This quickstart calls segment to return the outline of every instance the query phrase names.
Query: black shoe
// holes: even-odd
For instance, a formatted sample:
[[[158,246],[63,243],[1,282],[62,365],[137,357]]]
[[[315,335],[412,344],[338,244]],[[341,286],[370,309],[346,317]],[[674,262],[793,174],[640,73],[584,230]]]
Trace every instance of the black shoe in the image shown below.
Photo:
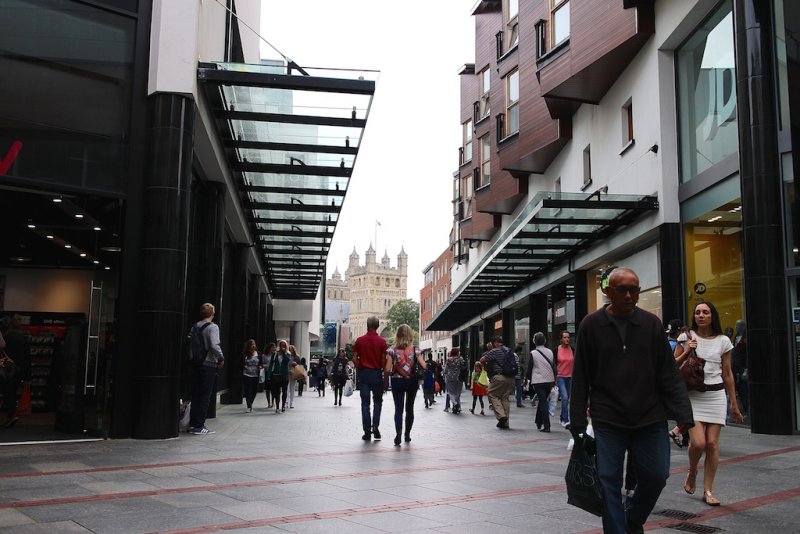
[[[362,436],[362,440],[366,441],[370,441],[371,439],[371,434],[368,432],[367,432]]]
[[[550,427],[545,427],[540,429],[541,432],[545,432],[547,433],[551,432],[551,431]]]
[[[404,437],[404,441],[407,443],[411,441],[410,433],[406,433]]]
[[[501,418],[498,424],[498,427],[502,429],[509,429],[509,425],[508,418],[506,417],[502,417],[504,418]]]
[[[381,439],[381,435],[378,429],[379,428],[374,428],[372,432],[373,438],[376,441],[380,441]]]
[[[400,434],[396,434],[395,438],[394,439],[394,445],[399,446],[401,443],[401,439]]]

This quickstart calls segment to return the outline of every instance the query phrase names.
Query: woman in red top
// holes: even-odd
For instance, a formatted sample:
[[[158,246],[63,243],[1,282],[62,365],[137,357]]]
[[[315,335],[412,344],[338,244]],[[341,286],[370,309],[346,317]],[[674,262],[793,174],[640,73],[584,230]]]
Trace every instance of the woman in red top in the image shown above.
[[[571,336],[568,331],[561,332],[561,339],[558,347],[556,359],[557,363],[557,384],[561,400],[561,409],[560,420],[562,428],[569,426],[569,396],[571,388],[571,384],[574,360],[574,355],[573,350],[570,344]]]

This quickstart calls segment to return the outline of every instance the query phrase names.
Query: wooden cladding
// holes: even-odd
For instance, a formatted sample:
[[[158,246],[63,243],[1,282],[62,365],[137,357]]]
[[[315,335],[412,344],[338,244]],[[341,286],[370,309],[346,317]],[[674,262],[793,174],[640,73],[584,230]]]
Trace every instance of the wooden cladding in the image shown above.
[[[570,1],[571,28],[568,44],[548,52],[538,60],[538,74],[542,94],[547,100],[551,114],[555,117],[564,117],[572,114],[580,102],[598,104],[603,97],[654,32],[654,12],[652,3],[639,2],[638,7],[627,9],[622,1],[612,2],[605,0]]]

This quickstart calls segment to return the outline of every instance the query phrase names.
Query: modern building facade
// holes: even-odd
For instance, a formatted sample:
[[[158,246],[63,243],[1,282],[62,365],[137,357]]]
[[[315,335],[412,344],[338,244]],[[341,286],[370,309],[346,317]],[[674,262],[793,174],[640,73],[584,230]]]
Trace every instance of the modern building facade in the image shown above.
[[[435,313],[439,311],[450,296],[450,272],[453,262],[453,247],[449,246],[431,263],[423,270],[424,284],[420,291],[420,348],[424,351],[430,351],[436,357],[444,358],[453,346],[452,333],[448,331],[437,331],[427,330],[426,327]]]
[[[636,269],[642,286],[639,304],[667,321],[677,318],[690,322],[694,303],[708,299],[719,309],[722,325],[735,344],[734,364],[739,398],[754,432],[788,434],[799,429],[798,393],[800,334],[797,276],[798,247],[795,183],[800,154],[794,128],[800,103],[798,95],[800,7],[789,1],[726,0],[664,1],[481,0],[473,10],[476,24],[475,62],[461,68],[463,141],[454,186],[455,199],[453,294],[428,325],[429,330],[457,330],[460,345],[474,359],[489,336],[501,333],[508,344],[520,344],[530,350],[531,332],[545,331],[552,346],[563,329],[573,333],[583,317],[604,304],[599,282],[602,271],[613,265]]]
[[[393,268],[387,251],[379,264],[377,263],[375,251],[371,244],[365,254],[365,263],[360,265],[359,256],[355,248],[349,257],[349,263],[345,275],[345,280],[349,289],[350,307],[349,321],[350,325],[350,341],[354,341],[359,336],[363,335],[367,330],[366,324],[369,317],[376,316],[383,324],[389,310],[396,302],[407,298],[407,279],[408,257],[402,246],[397,256],[397,265]]]
[[[324,275],[327,254],[359,148],[375,87],[375,73],[307,70],[288,60],[261,61],[257,33],[262,2],[143,0],[0,0],[0,69],[0,218],[5,229],[0,238],[1,313],[20,317],[36,344],[29,353],[39,400],[37,420],[62,431],[137,438],[175,438],[179,400],[188,396],[186,335],[204,301],[215,305],[227,364],[219,373],[216,398],[223,403],[241,403],[241,350],[246,339],[255,339],[258,345],[283,337],[307,355],[312,308]]]

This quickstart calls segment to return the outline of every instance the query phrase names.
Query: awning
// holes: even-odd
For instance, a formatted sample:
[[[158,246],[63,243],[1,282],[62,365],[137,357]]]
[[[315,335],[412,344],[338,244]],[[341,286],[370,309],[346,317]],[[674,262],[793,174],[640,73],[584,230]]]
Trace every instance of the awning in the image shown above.
[[[242,204],[247,214],[251,231],[261,256],[273,298],[313,300],[326,271],[325,266],[332,238],[346,194],[375,90],[376,72],[306,69],[278,64],[251,65],[224,63],[200,63],[197,76],[214,114],[218,133],[226,152],[230,168],[238,183]],[[320,75],[309,75],[307,71],[317,71]]]
[[[453,330],[498,302],[508,295],[531,283],[563,264],[576,254],[615,232],[643,214],[659,208],[656,196],[621,195],[545,192],[536,195],[512,224],[494,244],[430,322],[425,330],[436,331]]]

